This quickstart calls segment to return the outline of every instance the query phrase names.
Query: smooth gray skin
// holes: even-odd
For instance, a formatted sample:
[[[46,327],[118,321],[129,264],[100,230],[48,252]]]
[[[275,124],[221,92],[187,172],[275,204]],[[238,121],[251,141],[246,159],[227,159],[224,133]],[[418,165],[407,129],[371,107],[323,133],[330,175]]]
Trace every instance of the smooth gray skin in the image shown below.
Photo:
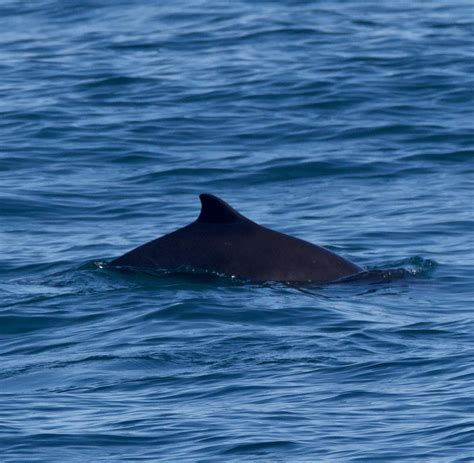
[[[213,195],[201,194],[200,198],[202,206],[200,215],[196,221],[171,233],[147,243],[110,262],[112,266],[118,266],[173,271],[188,271],[192,269],[204,270],[252,281],[310,282],[325,283],[359,273],[363,269],[328,250],[305,241],[268,229],[253,222],[240,214],[222,200]]]

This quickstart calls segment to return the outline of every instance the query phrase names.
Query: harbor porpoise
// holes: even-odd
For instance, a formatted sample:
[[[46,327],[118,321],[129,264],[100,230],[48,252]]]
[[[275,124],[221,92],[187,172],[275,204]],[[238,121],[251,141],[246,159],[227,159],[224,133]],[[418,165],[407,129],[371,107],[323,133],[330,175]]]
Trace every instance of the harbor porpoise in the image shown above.
[[[172,272],[193,271],[197,270],[235,277],[240,279],[258,282],[270,281],[287,282],[305,282],[326,283],[363,272],[362,268],[326,249],[297,238],[264,227],[243,216],[221,199],[209,194],[200,194],[201,210],[199,217],[192,223],[173,232],[142,245],[113,260],[110,265],[120,267],[130,267],[147,270],[152,269]]]

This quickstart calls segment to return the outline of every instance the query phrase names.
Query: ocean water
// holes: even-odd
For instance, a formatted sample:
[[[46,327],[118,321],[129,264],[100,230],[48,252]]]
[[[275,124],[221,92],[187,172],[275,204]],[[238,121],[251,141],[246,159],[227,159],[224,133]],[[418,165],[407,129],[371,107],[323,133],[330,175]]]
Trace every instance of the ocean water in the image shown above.
[[[0,456],[1,462],[116,462],[120,461],[259,462],[474,462],[473,99],[473,2],[450,0],[420,1],[201,1],[192,2],[3,0],[0,4]],[[107,269],[107,262],[138,245],[193,221],[199,212],[198,194],[215,193],[256,222],[330,248],[367,269],[402,269],[405,277],[327,285],[254,284],[217,276],[151,275]]]

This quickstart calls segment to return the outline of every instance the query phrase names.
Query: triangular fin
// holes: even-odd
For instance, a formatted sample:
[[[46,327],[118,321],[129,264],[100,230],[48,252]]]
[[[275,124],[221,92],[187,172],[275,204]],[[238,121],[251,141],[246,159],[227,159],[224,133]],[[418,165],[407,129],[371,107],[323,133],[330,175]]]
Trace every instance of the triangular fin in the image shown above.
[[[201,211],[197,221],[201,223],[233,223],[245,221],[250,221],[240,214],[224,201],[214,195],[206,194],[200,194],[201,206]]]

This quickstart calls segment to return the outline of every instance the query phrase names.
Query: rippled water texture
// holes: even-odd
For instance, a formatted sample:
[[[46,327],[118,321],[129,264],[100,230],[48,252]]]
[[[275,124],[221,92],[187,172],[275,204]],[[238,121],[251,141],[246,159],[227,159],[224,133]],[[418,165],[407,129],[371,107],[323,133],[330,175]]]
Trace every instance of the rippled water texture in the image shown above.
[[[452,0],[383,2],[367,1],[196,2],[4,1],[0,3],[0,450],[1,462],[179,461],[338,462],[398,461],[471,462],[474,454],[473,175],[473,117],[472,2]],[[107,269],[105,263],[129,249],[193,221],[199,212],[198,193],[215,193],[254,221],[327,247],[370,270],[399,269],[403,277],[304,287],[273,283],[253,284],[204,275],[151,275]]]

